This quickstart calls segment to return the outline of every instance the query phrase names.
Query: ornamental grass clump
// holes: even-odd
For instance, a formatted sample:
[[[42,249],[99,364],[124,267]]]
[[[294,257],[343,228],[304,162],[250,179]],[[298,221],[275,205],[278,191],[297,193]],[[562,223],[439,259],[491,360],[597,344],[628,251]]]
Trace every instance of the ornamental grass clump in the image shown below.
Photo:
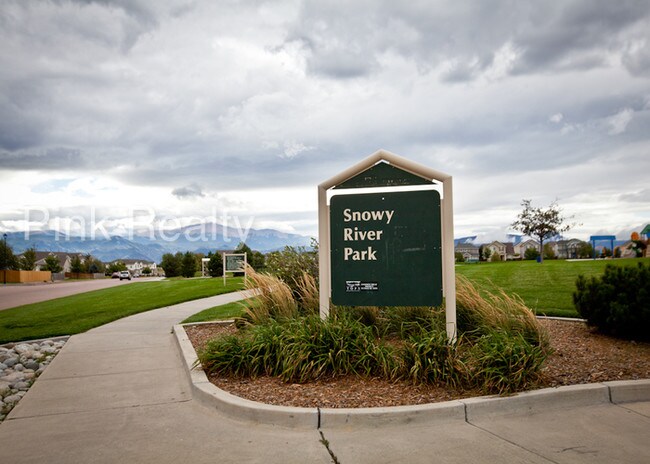
[[[457,322],[459,330],[471,336],[477,336],[488,335],[495,331],[503,331],[512,335],[520,335],[531,344],[541,347],[545,350],[549,348],[549,341],[548,334],[539,323],[534,314],[517,295],[507,295],[503,290],[499,289],[496,294],[479,287],[464,276],[456,275]]]
[[[464,382],[464,375],[466,371],[458,350],[459,343],[449,343],[446,332],[438,330],[434,331],[423,330],[418,333],[410,335],[404,342],[400,351],[400,356],[403,367],[402,378],[417,384],[427,383],[436,384],[445,384],[451,386],[461,386]]]
[[[209,372],[243,377],[274,376],[286,382],[307,382],[327,377],[354,375],[453,387],[478,389],[487,393],[506,393],[526,388],[534,383],[550,350],[548,336],[519,298],[509,296],[502,292],[493,294],[477,287],[465,278],[457,278],[458,338],[452,342],[447,339],[444,310],[440,308],[410,307],[389,308],[379,307],[333,307],[329,318],[321,320],[318,315],[318,289],[314,279],[304,272],[293,290],[277,277],[256,273],[249,268],[250,279],[247,286],[255,299],[255,304],[249,304],[238,333],[219,337],[211,341],[199,354],[200,361]]]
[[[281,280],[275,277],[265,274],[256,272],[249,266],[247,266],[246,273],[247,277],[245,287],[252,295],[249,299],[255,299],[257,304],[244,304],[244,314],[241,319],[246,322],[252,324],[262,324],[272,319],[286,319],[298,316],[298,305],[289,286]]]
[[[480,337],[469,349],[465,358],[466,383],[486,393],[508,393],[521,390],[534,384],[549,352],[540,346],[530,343],[523,334],[509,333],[504,331],[494,330]]]
[[[308,315],[319,314],[319,293],[318,284],[315,278],[310,274],[304,271],[303,270],[301,277],[297,279],[296,285],[297,290],[293,293],[298,295],[297,300],[300,313],[304,315]]]
[[[265,375],[278,377],[287,382],[309,382],[325,377],[351,374],[390,377],[395,376],[398,370],[397,361],[392,348],[378,341],[370,329],[357,322],[347,318],[324,321],[315,316],[281,321],[271,319],[263,324],[251,326],[241,334],[224,336],[213,340],[199,354],[199,359],[208,372],[253,377]]]

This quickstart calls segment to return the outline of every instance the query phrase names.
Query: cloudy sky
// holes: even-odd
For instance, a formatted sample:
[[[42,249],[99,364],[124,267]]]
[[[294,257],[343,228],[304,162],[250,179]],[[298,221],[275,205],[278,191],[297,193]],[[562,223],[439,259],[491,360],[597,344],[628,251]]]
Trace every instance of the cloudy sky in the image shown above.
[[[39,225],[102,219],[118,224],[164,218],[188,221],[209,217],[237,217],[243,223],[306,234],[317,232],[316,185],[382,148],[454,176],[456,236],[473,235],[490,238],[505,234],[524,197],[543,207],[556,200],[579,224],[570,235],[583,238],[595,233],[627,234],[650,220],[650,2],[646,0],[478,1],[365,1],[51,0],[2,0],[0,12],[0,230],[18,230]]]

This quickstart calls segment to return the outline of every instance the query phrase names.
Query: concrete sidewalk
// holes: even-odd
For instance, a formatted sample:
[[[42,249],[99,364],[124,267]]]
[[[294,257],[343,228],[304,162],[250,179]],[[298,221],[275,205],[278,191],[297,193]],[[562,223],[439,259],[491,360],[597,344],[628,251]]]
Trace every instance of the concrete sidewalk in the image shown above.
[[[208,307],[241,299],[242,295],[237,292],[138,314],[72,337],[37,382],[0,427],[0,461],[10,463],[114,463],[216,463],[254,462],[265,463],[329,463],[362,463],[496,462],[501,463],[650,463],[650,402],[554,409],[535,414],[520,412],[492,417],[486,416],[465,422],[436,422],[395,427],[343,427],[303,430],[253,424],[227,417],[192,400],[189,385],[170,328],[188,316]]]

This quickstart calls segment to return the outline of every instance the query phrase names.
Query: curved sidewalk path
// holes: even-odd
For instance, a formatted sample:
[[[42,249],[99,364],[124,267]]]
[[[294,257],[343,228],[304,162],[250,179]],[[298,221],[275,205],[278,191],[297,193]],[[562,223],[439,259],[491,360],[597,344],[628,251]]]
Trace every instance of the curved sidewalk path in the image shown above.
[[[43,374],[0,427],[0,461],[10,463],[270,463],[330,463],[335,461],[342,463],[515,463],[650,463],[650,402],[627,403],[623,407],[611,404],[548,410],[534,415],[522,410],[513,414],[481,418],[471,422],[436,422],[382,427],[344,427],[321,430],[290,429],[235,420],[192,400],[189,383],[171,331],[173,325],[202,309],[240,299],[242,295],[236,292],[138,314],[72,337]]]

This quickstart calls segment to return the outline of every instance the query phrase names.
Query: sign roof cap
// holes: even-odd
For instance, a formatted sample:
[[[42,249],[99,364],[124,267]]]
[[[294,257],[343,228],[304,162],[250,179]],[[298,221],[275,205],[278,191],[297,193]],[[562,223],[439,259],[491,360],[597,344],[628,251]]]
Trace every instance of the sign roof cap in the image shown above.
[[[353,166],[331,178],[319,184],[319,188],[327,189],[334,188],[354,188],[363,186],[357,184],[360,179],[354,179],[357,175],[373,169],[375,175],[378,173],[378,169],[383,170],[386,168],[374,168],[377,164],[382,162],[387,163],[391,166],[407,173],[402,180],[411,180],[410,185],[419,185],[426,184],[430,182],[442,182],[451,178],[451,176],[427,167],[382,149],[374,153]],[[385,182],[384,185],[376,185],[379,186],[391,186]],[[375,185],[365,185],[366,187]]]

